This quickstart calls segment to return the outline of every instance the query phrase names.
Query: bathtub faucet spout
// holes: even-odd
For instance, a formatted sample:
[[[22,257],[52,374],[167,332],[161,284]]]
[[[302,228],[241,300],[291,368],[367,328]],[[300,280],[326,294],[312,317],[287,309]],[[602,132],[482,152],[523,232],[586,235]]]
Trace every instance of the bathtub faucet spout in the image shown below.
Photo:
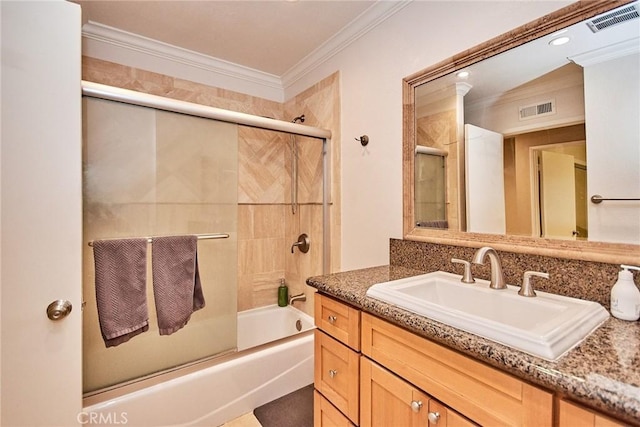
[[[289,304],[291,305],[296,301],[306,301],[306,295],[303,293],[296,295],[290,297]]]

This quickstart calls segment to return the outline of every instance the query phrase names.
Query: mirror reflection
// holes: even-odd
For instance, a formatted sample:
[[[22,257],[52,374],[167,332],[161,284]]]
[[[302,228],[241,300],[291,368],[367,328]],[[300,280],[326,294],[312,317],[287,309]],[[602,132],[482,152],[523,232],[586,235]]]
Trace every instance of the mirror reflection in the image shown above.
[[[640,243],[640,151],[639,108],[640,20],[638,16],[638,1],[605,14],[618,16],[612,24],[593,31],[597,17],[581,22],[465,68],[415,87],[414,225],[419,228],[564,239]],[[588,199],[595,194],[632,200],[593,204]]]

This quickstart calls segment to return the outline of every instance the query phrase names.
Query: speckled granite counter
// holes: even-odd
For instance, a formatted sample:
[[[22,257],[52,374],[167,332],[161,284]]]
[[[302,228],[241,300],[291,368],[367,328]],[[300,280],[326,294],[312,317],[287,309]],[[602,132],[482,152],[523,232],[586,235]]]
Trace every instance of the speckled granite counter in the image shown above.
[[[387,320],[417,334],[445,345],[542,387],[627,422],[640,425],[640,322],[625,322],[612,317],[579,345],[555,362],[550,362],[507,347],[494,342],[440,323],[366,296],[366,292],[372,284],[423,274],[423,271],[397,266],[381,266],[365,269],[308,278],[306,283],[322,292]]]

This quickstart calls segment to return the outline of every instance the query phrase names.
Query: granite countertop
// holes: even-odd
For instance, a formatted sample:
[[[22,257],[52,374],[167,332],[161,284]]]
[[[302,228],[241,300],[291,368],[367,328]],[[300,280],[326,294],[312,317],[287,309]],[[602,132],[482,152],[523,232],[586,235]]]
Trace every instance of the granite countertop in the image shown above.
[[[612,317],[608,320],[581,343],[554,362],[542,359],[412,313],[396,306],[366,296],[366,292],[372,284],[418,275],[426,272],[397,266],[382,266],[308,278],[307,284],[322,292],[389,321],[419,335],[452,348],[523,379],[593,408],[605,414],[633,424],[640,424],[640,322],[626,322]]]

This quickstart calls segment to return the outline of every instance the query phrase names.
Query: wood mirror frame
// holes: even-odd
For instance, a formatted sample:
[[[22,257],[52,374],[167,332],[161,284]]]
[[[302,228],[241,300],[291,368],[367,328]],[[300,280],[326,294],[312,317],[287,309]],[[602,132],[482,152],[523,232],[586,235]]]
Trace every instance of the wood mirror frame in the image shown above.
[[[584,241],[562,240],[522,236],[485,234],[415,227],[414,210],[415,185],[414,180],[414,153],[416,139],[415,128],[415,90],[418,86],[538,38],[620,6],[630,3],[630,0],[613,0],[609,1],[584,1],[578,2],[531,22],[460,53],[403,79],[403,239],[471,247],[491,246],[498,250],[563,258],[610,263],[624,263],[640,265],[640,245]]]

